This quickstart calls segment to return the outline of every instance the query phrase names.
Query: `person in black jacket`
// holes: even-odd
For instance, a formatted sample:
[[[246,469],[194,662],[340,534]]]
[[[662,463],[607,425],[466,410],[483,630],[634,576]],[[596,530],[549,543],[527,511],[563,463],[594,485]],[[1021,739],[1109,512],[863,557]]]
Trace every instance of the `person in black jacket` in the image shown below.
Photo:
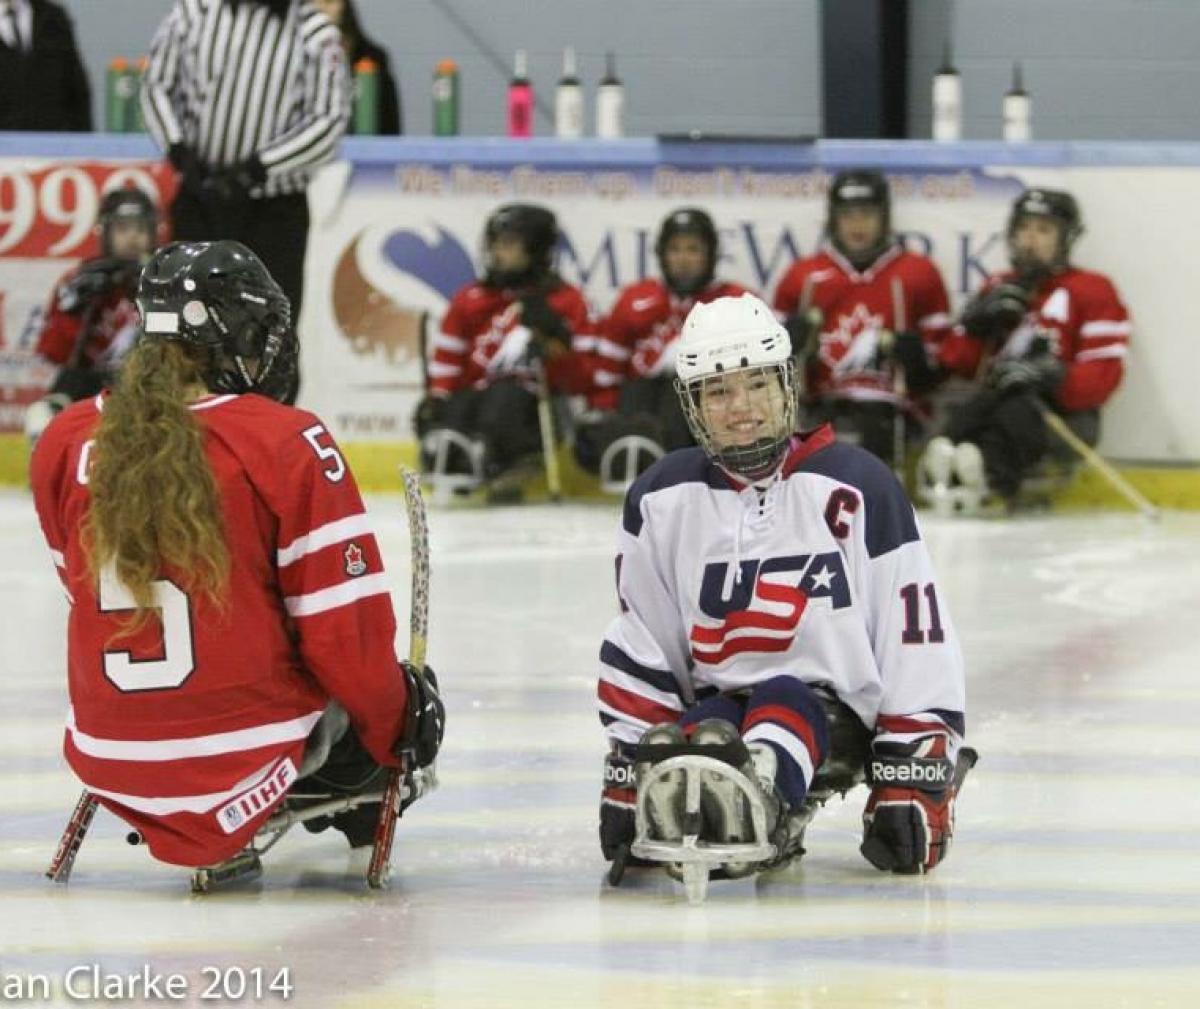
[[[76,45],[69,16],[60,5],[49,0],[0,0],[0,131],[90,131],[92,127],[90,88]]]
[[[316,5],[340,30],[349,68],[353,68],[356,62],[364,58],[372,60],[378,68],[379,78],[379,113],[378,134],[383,135],[397,135],[403,133],[402,110],[400,105],[397,86],[391,70],[387,53],[372,39],[363,33],[353,0],[315,0]]]

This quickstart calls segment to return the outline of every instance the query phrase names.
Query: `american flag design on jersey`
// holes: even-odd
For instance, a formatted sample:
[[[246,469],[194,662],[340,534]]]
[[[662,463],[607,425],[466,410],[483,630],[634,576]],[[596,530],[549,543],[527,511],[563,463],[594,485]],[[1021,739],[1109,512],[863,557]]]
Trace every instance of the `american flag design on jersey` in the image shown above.
[[[937,594],[936,578],[911,505],[890,469],[863,449],[835,442],[829,426],[795,437],[779,471],[761,487],[748,485],[718,468],[698,447],[671,453],[644,473],[627,494],[618,540],[620,613],[610,624],[600,651],[599,716],[611,741],[635,744],[649,726],[665,721],[692,722],[696,711],[737,700],[740,715],[720,715],[742,726],[745,738],[766,738],[784,755],[794,781],[809,782],[823,750],[815,729],[824,722],[791,684],[830,689],[880,738],[902,742],[934,734],[951,760],[964,735],[964,676],[961,652],[947,602]],[[936,618],[927,603],[937,599]]]

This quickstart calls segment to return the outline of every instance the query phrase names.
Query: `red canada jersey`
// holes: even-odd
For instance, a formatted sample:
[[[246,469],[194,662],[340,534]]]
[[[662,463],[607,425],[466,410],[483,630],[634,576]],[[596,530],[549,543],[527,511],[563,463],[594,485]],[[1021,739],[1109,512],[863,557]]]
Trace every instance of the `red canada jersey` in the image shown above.
[[[808,388],[812,395],[906,403],[893,362],[879,352],[882,332],[919,331],[927,344],[935,345],[950,325],[948,296],[938,268],[929,258],[906,250],[897,243],[879,256],[867,271],[858,272],[832,246],[793,264],[781,280],[775,295],[774,308],[785,317],[816,309],[821,317],[816,353],[809,359]]]
[[[462,389],[483,388],[499,378],[517,377],[533,389],[533,375],[526,362],[514,366],[503,349],[517,340],[528,339],[528,332],[521,322],[520,300],[527,291],[495,288],[476,281],[462,287],[452,299],[439,332],[434,338],[429,370],[431,394],[443,397]],[[546,305],[561,317],[572,335],[570,350],[546,360],[546,376],[553,391],[570,394],[588,394],[593,390],[588,358],[593,328],[587,303],[579,288],[562,281],[545,294]]]
[[[1066,412],[1094,409],[1104,404],[1120,384],[1132,329],[1128,313],[1111,281],[1102,274],[1069,267],[1046,278],[1033,292],[1025,319],[996,350],[995,357],[1024,357],[1043,342],[1065,365],[1064,376],[1054,395],[1057,405]],[[966,333],[962,326],[955,326],[938,348],[938,362],[949,371],[971,378],[980,374],[987,350],[983,341]],[[983,289],[1017,278],[1010,272],[989,277]]]
[[[405,682],[394,652],[396,624],[380,552],[353,477],[327,429],[314,415],[255,395],[206,397],[190,406],[203,431],[204,450],[219,491],[232,570],[221,602],[190,591],[184,573],[165,566],[154,586],[158,614],[140,632],[121,635],[133,597],[110,569],[92,578],[80,534],[89,505],[89,457],[106,394],[76,403],[54,419],[37,443],[31,466],[31,483],[42,530],[71,603],[66,641],[70,700],[63,750],[70,766],[100,801],[141,833],[157,859],[188,866],[215,864],[242,849],[296,779],[308,735],[331,698],[343,705],[365,746],[380,764],[396,765],[391,748],[401,734],[407,702]]]
[[[601,326],[594,348],[596,385],[610,390],[608,406],[615,406],[619,384],[627,380],[646,377],[673,376],[675,344],[688,313],[696,303],[708,303],[720,297],[737,297],[749,292],[747,288],[732,282],[715,282],[693,296],[679,297],[660,279],[646,278],[623,289],[610,313]]]
[[[111,290],[96,298],[80,361],[83,365],[95,367],[116,363],[132,344],[140,322],[135,303],[122,290]],[[78,273],[77,267],[60,277],[51,294],[36,348],[38,355],[56,364],[65,365],[71,357],[81,332],[87,309],[74,313],[63,312],[59,307],[62,288]]]

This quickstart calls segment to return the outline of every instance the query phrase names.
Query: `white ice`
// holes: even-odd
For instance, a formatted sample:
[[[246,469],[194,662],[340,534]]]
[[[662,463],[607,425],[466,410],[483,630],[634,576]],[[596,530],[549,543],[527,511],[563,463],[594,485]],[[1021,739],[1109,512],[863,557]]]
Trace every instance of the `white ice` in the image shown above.
[[[1200,515],[1168,515],[1158,527],[1122,514],[985,521],[923,520],[943,588],[963,638],[969,673],[968,735],[982,756],[959,802],[958,831],[949,861],[926,878],[880,875],[857,854],[864,789],[830,805],[810,828],[804,860],[771,878],[712,884],[706,904],[691,908],[668,878],[644,872],[616,891],[607,888],[595,834],[603,742],[593,706],[597,645],[613,609],[614,507],[560,506],[432,513],[433,586],[430,660],[441,676],[451,713],[439,792],[410,809],[398,827],[393,889],[370,895],[351,873],[340,836],[291,834],[269,855],[262,885],[247,892],[192,898],[185,875],[124,844],[120,825],[102,811],[64,889],[41,877],[79,789],[59,754],[64,710],[64,602],[25,493],[9,491],[0,502],[0,982],[44,975],[57,987],[69,968],[95,963],[111,973],[180,972],[189,980],[185,1005],[235,1004],[200,999],[203,967],[289,969],[293,1006],[514,1008],[945,1007],[1022,1009],[1192,1007],[1200,1001]],[[382,496],[371,503],[402,613],[407,595],[407,539],[400,501]]]

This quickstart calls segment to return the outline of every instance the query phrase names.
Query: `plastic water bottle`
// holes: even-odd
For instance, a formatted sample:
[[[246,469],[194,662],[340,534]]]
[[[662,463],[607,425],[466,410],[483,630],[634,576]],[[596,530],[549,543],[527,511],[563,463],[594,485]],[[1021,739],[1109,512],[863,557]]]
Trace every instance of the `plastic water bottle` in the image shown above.
[[[1023,87],[1021,67],[1019,61],[1013,64],[1013,76],[1010,88],[1003,98],[1003,139],[1010,142],[1022,142],[1032,139],[1031,122],[1031,99]]]
[[[533,89],[528,78],[527,59],[525,50],[518,50],[515,55],[514,66],[514,74],[508,89],[507,127],[508,137],[528,137],[532,135],[533,117]]]
[[[934,77],[932,91],[933,118],[932,131],[933,139],[937,141],[956,141],[961,138],[962,116],[962,86],[960,74],[953,66],[949,40],[945,44],[943,64]]]
[[[354,64],[354,87],[353,132],[357,135],[373,135],[378,133],[379,121],[379,67],[373,59],[363,57]]]
[[[613,139],[624,136],[625,93],[623,84],[616,74],[614,53],[610,51],[606,55],[606,72],[598,86],[596,100],[596,134],[598,138]]]
[[[555,125],[556,137],[568,139],[576,139],[583,136],[583,91],[577,74],[576,63],[576,54],[573,47],[568,47],[564,50],[563,63],[563,73],[557,85],[555,97]]]
[[[133,106],[137,96],[137,84],[134,73],[126,59],[118,56],[109,63],[106,80],[106,131],[112,133],[121,133],[130,132],[133,126]]]
[[[443,59],[436,65],[433,80],[433,131],[435,136],[456,136],[459,132],[459,76],[457,64],[453,59]]]

